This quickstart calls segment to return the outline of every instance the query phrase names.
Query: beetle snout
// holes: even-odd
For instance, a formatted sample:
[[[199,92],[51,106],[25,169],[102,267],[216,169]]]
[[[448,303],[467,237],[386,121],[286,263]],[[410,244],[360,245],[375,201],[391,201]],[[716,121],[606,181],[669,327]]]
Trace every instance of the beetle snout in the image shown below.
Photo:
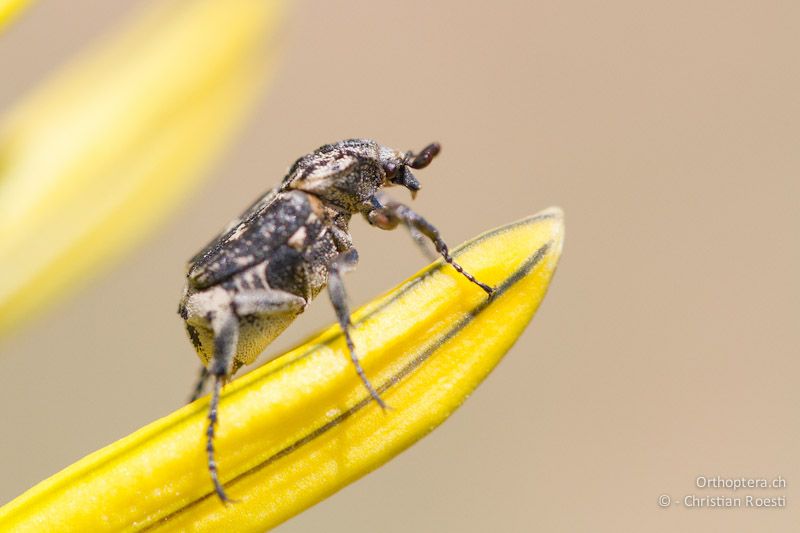
[[[410,190],[413,198],[416,196],[417,191],[419,191],[421,187],[420,183],[407,167],[403,166],[397,177],[392,181],[397,184],[405,187]]]

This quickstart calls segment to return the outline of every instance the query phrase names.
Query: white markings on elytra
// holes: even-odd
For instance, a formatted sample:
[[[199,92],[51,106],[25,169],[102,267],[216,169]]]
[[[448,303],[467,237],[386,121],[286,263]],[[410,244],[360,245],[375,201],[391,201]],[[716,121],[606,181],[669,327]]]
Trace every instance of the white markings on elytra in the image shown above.
[[[301,226],[288,240],[287,243],[290,247],[296,250],[300,250],[304,247],[306,239],[307,233],[305,226]]]

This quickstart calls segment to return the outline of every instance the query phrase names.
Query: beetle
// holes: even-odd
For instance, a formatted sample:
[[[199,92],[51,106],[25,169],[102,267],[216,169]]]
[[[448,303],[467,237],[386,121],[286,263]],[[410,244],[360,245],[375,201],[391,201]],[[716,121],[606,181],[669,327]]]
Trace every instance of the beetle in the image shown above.
[[[350,139],[323,146],[297,160],[289,169],[280,186],[265,193],[190,260],[187,266],[186,281],[178,312],[185,322],[187,333],[203,364],[192,400],[200,396],[208,379],[213,379],[207,422],[206,445],[209,473],[217,496],[226,504],[229,500],[219,479],[214,449],[214,439],[221,388],[240,367],[253,362],[269,343],[279,335],[326,285],[355,370],[372,398],[385,410],[386,405],[361,368],[350,333],[351,322],[342,275],[356,266],[358,255],[348,230],[351,215],[360,213],[372,225],[385,231],[404,225],[418,243],[427,237],[446,262],[491,297],[493,288],[477,280],[454,261],[436,228],[408,207],[382,195],[381,189],[398,185],[410,190],[413,199],[421,185],[410,169],[424,169],[440,151],[439,143],[431,143],[418,153],[397,151],[367,139]]]

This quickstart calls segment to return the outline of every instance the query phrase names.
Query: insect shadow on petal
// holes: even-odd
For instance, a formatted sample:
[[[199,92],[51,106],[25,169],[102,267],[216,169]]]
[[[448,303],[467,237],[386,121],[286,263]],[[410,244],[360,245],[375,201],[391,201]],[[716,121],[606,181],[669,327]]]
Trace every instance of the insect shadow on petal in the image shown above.
[[[366,139],[351,139],[323,146],[293,163],[278,189],[268,191],[232,222],[209,244],[190,260],[178,312],[184,320],[189,337],[204,364],[191,400],[200,396],[208,379],[213,380],[206,439],[209,472],[217,496],[224,502],[229,502],[219,477],[215,456],[214,439],[221,388],[241,366],[252,363],[271,341],[279,335],[326,285],[355,370],[371,396],[384,409],[386,405],[362,370],[350,333],[351,321],[342,275],[355,267],[359,258],[348,229],[352,215],[361,213],[372,226],[389,231],[401,225],[407,228],[418,244],[427,238],[448,264],[491,296],[494,289],[477,280],[453,260],[437,229],[410,208],[381,194],[383,188],[398,185],[405,187],[415,196],[421,185],[410,169],[424,169],[440,151],[439,143],[432,143],[418,153],[397,151]]]

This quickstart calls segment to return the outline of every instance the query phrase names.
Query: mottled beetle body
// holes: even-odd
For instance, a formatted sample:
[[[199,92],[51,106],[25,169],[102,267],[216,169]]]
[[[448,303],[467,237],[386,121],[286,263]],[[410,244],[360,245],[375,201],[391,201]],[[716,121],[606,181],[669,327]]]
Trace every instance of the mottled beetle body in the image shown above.
[[[218,478],[213,443],[221,385],[242,366],[253,362],[269,343],[276,338],[326,285],[345,337],[354,367],[370,394],[381,406],[385,406],[361,369],[349,332],[350,322],[342,274],[354,266],[358,257],[348,230],[351,215],[361,213],[371,225],[388,230],[404,224],[417,240],[429,238],[440,255],[467,278],[491,295],[492,289],[476,280],[453,261],[437,230],[408,207],[383,197],[378,193],[383,186],[402,185],[415,194],[421,186],[408,168],[425,168],[439,152],[439,144],[431,144],[418,154],[393,150],[370,140],[354,139],[324,146],[294,162],[279,188],[267,192],[189,262],[184,292],[178,312],[185,321],[188,334],[204,365],[193,399],[199,395],[208,376],[214,379],[207,437],[208,466],[217,495],[225,502],[227,498]]]
[[[336,242],[327,224],[328,214],[317,199],[300,191],[270,191],[237,224],[203,250],[190,263],[182,307],[188,333],[198,353],[206,364],[212,360],[214,335],[211,316],[220,307],[231,307],[240,319],[238,344],[233,361],[234,369],[254,361],[261,352],[304,308],[326,284],[328,264],[344,247]],[[261,314],[244,309],[252,302],[254,295],[267,301],[284,302],[287,312]]]

